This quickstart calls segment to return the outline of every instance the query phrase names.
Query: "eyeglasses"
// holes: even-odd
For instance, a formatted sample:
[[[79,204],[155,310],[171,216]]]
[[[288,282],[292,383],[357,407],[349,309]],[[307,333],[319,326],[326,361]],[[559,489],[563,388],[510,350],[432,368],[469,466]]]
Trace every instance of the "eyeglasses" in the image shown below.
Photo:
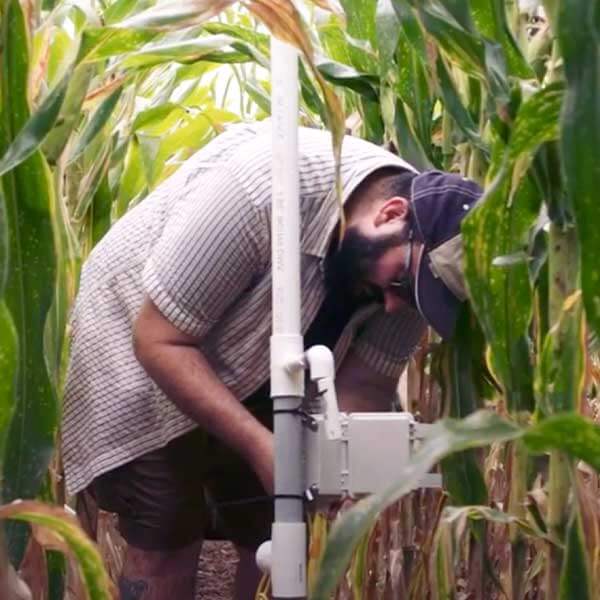
[[[409,234],[408,251],[405,260],[403,273],[405,273],[403,277],[390,282],[389,286],[393,293],[405,299],[408,295],[412,296],[411,273],[413,246],[413,240],[412,229]]]

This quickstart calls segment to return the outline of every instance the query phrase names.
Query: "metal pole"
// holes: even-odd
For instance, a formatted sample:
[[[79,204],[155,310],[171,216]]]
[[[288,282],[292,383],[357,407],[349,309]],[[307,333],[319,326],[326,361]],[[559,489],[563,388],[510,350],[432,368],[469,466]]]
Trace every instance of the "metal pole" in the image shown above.
[[[273,146],[272,173],[272,276],[273,328],[271,342],[271,394],[274,410],[275,463],[274,483],[275,503],[275,521],[272,528],[272,587],[274,599],[306,599],[306,527],[303,508],[302,423],[300,416],[295,410],[301,406],[304,396],[303,340],[301,336],[300,230],[298,155],[298,55],[295,49],[273,37],[271,43],[271,63],[272,85],[271,101]]]

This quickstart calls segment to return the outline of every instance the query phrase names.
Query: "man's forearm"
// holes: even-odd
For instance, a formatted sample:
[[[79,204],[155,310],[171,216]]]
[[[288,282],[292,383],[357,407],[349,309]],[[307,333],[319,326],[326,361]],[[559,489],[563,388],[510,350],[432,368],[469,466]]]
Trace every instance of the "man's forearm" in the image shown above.
[[[259,422],[253,416],[221,381],[196,345],[178,339],[177,334],[170,336],[170,332],[162,333],[160,323],[153,322],[153,333],[149,333],[142,313],[140,326],[143,332],[134,334],[134,343],[136,356],[150,376],[176,405],[204,429],[237,451],[252,466],[266,486],[272,486],[272,433]]]

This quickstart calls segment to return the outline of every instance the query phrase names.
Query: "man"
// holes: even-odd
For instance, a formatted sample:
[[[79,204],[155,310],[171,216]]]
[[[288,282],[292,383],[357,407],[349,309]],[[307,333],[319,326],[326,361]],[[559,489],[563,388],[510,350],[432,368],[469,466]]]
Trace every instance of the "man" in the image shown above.
[[[253,550],[270,535],[273,449],[268,378],[271,318],[270,221],[271,130],[268,123],[234,126],[192,157],[179,171],[118,222],[92,252],[83,270],[79,295],[72,315],[72,344],[63,421],[63,452],[68,491],[74,494],[86,489],[102,508],[118,513],[120,530],[128,545],[119,589],[123,599],[192,599],[196,567],[202,540],[211,530],[234,541],[240,555],[235,598],[253,598],[257,575]],[[334,192],[334,169],[328,131],[299,130],[301,215],[302,323],[306,347],[322,342],[335,349],[338,399],[343,410],[387,410],[401,371],[424,331],[424,318],[401,295],[414,282],[449,302],[420,308],[443,335],[451,325],[458,299],[430,273],[422,275],[431,244],[453,239],[464,211],[474,202],[479,191],[459,178],[435,172],[421,175],[401,159],[363,140],[348,137],[344,142],[342,169],[344,207],[348,229],[340,245],[337,239],[339,209]],[[461,280],[452,260],[442,271],[447,279]],[[410,198],[424,198],[428,215],[416,212]],[[416,289],[418,304],[425,301]]]

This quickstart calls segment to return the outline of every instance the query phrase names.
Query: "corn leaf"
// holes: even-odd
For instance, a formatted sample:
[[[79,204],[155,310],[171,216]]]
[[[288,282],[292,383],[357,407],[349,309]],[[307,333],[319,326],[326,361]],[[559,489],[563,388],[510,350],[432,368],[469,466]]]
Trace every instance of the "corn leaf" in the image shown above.
[[[531,452],[540,453],[553,449],[560,450],[575,458],[580,459],[600,472],[600,427],[580,415],[573,413],[563,413],[558,415],[549,416],[526,432],[524,436],[524,441]]]
[[[600,331],[600,268],[597,258],[600,254],[600,240],[596,227],[600,220],[600,204],[597,197],[600,186],[600,163],[595,156],[600,145],[600,45],[598,41],[600,34],[600,23],[598,3],[584,0],[560,3],[558,37],[563,56],[567,87],[561,122],[561,143],[563,168],[566,176],[566,188],[573,206],[581,252],[581,283],[587,320],[592,330],[598,335]]]
[[[217,15],[230,5],[234,4],[235,0],[181,0],[162,2],[146,10],[128,18],[114,25],[121,28],[167,30],[199,24]]]
[[[120,55],[138,50],[151,41],[157,36],[156,32],[134,29],[130,29],[114,26],[115,27],[93,28],[88,28],[84,31],[78,58],[78,62],[82,63],[85,62],[89,63]]]
[[[462,521],[488,521],[504,525],[514,524],[526,535],[542,539],[547,537],[544,532],[528,521],[517,517],[511,514],[485,506],[477,506],[476,505],[459,507],[449,506],[445,508],[442,514],[442,520],[447,523],[454,523]]]
[[[149,67],[165,63],[175,62],[186,64],[195,62],[218,50],[228,47],[234,39],[230,36],[222,34],[217,34],[192,40],[172,41],[148,45],[142,49],[128,54],[119,65],[125,69]]]
[[[69,80],[67,90],[55,126],[44,139],[42,146],[43,151],[50,164],[55,164],[61,155],[75,127],[79,122],[82,106],[95,70],[92,65],[79,65],[74,70]]]
[[[492,363],[498,377],[504,385],[510,410],[531,410],[533,406],[533,375],[529,357],[527,336],[532,313],[532,293],[526,264],[516,264],[510,269],[494,266],[495,257],[508,255],[518,250],[526,241],[529,230],[537,218],[540,206],[540,200],[530,180],[526,178],[512,197],[511,192],[512,176],[503,169],[485,193],[483,199],[463,222],[462,229],[466,249],[465,262],[465,275],[473,307],[492,350]]]
[[[450,417],[456,419],[464,418],[482,407],[482,395],[478,381],[483,363],[484,341],[474,317],[465,305],[461,311],[452,341],[444,349],[444,392],[446,407],[446,414]],[[442,471],[445,488],[450,495],[452,503],[456,505],[466,505],[485,504],[488,499],[487,489],[475,450],[469,450],[446,457],[442,462]]]
[[[587,562],[587,557],[581,521],[577,513],[574,513],[570,521],[567,532],[566,545],[566,554],[560,579],[559,600],[591,600],[592,596],[591,592],[589,568]]]
[[[0,160],[0,176],[19,165],[37,149],[55,124],[64,100],[70,76],[69,70],[60,83],[51,91],[35,113],[31,115],[24,126],[18,133]]]
[[[18,361],[17,336],[11,314],[8,310],[4,301],[4,294],[9,268],[9,242],[8,225],[4,197],[0,186],[0,372],[2,376],[0,380],[0,468],[2,467],[8,428],[13,412],[15,400],[15,389]]]
[[[559,117],[564,95],[564,84],[559,81],[537,91],[534,95],[527,99],[519,109],[510,138],[508,154],[510,160],[515,160],[523,153],[528,152],[545,142],[558,139],[559,135]]]
[[[2,499],[30,498],[36,495],[47,468],[52,453],[58,418],[58,406],[55,392],[51,385],[46,367],[43,338],[48,311],[53,299],[57,255],[55,250],[53,224],[54,195],[52,178],[45,160],[39,151],[35,151],[30,157],[4,176],[3,181],[8,219],[10,263],[5,297],[6,305],[12,314],[19,339],[19,368],[16,386],[16,403],[7,441],[9,449],[3,467]],[[30,115],[27,99],[28,63],[28,32],[22,7],[17,0],[10,0],[5,4],[2,22],[2,126],[5,137],[4,143],[9,143],[26,124]],[[24,547],[23,535],[10,531],[9,546],[14,562],[18,562]]]
[[[80,527],[75,517],[62,508],[48,505],[34,501],[21,501],[0,507],[0,519],[11,519],[30,523],[34,528],[42,530],[35,536],[51,548],[55,547],[64,551],[68,550],[75,556],[90,600],[110,600],[112,596],[108,577],[98,550]]]
[[[77,159],[81,154],[89,145],[103,128],[112,114],[122,93],[122,88],[118,87],[109,97],[104,100],[92,116],[81,134],[73,151],[69,157],[69,163]]]
[[[318,69],[328,81],[335,84],[355,91],[369,100],[376,101],[378,97],[377,89],[379,85],[379,80],[377,76],[361,73],[346,65],[332,61],[327,61],[323,60],[316,63]]]
[[[487,153],[489,150],[482,140],[476,124],[467,108],[463,104],[455,85],[442,57],[438,57],[436,61],[436,79],[440,95],[444,103],[444,107],[452,117],[458,126],[473,144]]]
[[[400,23],[394,10],[392,0],[378,0],[377,5],[375,18],[376,28],[376,36],[379,58],[380,73],[382,77],[387,77],[389,73],[394,70],[394,57],[400,33]]]
[[[526,79],[535,78],[535,74],[525,59],[510,30],[507,22],[505,0],[469,0],[467,4],[470,8],[474,24],[484,37],[498,43],[502,48],[508,71],[512,75]]]

